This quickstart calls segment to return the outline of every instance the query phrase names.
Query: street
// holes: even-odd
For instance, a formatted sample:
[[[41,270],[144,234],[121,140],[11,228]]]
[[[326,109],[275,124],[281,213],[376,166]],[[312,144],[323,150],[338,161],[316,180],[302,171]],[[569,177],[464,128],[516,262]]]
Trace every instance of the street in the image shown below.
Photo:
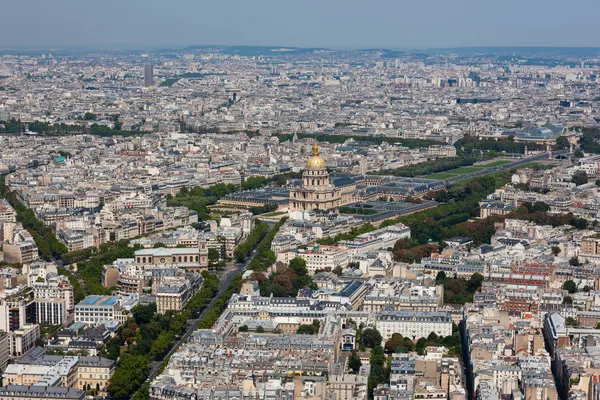
[[[186,341],[189,337],[197,328],[200,322],[208,311],[212,309],[216,300],[222,293],[226,291],[232,281],[239,273],[243,272],[256,253],[254,250],[244,263],[234,263],[234,269],[229,271],[224,279],[220,283],[219,291],[213,298],[206,308],[201,313],[198,318],[188,320],[188,326],[186,330],[179,340],[176,341],[163,360],[157,361],[153,361],[150,367],[150,371],[147,382],[151,382],[157,375],[161,364],[162,364],[164,359],[168,358],[174,353],[175,353],[179,346]]]

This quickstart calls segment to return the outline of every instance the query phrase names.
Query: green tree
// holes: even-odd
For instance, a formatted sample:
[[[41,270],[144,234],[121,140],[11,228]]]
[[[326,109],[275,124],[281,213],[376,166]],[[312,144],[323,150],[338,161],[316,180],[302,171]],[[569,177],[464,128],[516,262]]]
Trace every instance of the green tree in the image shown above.
[[[93,113],[89,112],[86,112],[84,115],[83,119],[87,121],[97,120],[97,115]]]
[[[443,283],[446,278],[446,273],[443,271],[439,271],[436,276],[436,283],[438,284]]]
[[[571,296],[565,296],[563,300],[563,304],[573,304],[573,300]]]
[[[469,281],[467,283],[467,290],[472,293],[476,292],[481,286],[484,279],[482,275],[478,273],[474,273],[471,277]]]
[[[362,331],[360,337],[360,343],[364,346],[370,348],[374,348],[380,346],[382,341],[382,337],[380,333],[376,329],[372,328],[367,328]]]
[[[153,245],[153,248],[166,248],[167,246],[167,245],[161,242],[158,242]]]
[[[572,266],[579,266],[581,265],[577,256],[574,257],[573,257],[569,260],[569,264]]]
[[[156,314],[157,308],[155,302],[147,304],[139,304],[132,308],[131,312],[135,321],[137,325],[145,324],[149,323]]]
[[[559,136],[556,140],[556,144],[558,148],[562,149],[566,149],[569,148],[570,145],[567,137],[563,136]]]
[[[352,353],[348,359],[348,367],[354,374],[358,373],[362,364],[360,357],[358,357],[356,350],[352,352]]]
[[[577,320],[571,317],[567,317],[565,320],[565,324],[566,326],[577,327],[578,325]]]
[[[210,265],[214,265],[219,261],[220,257],[220,253],[217,249],[213,248],[210,248],[208,251],[208,261]]]
[[[577,285],[571,280],[569,280],[565,282],[562,287],[563,290],[567,290],[570,294],[573,294],[577,292]]]
[[[315,319],[316,320],[313,320],[312,324],[308,325],[306,324],[300,325],[297,331],[297,334],[307,334],[314,335],[318,333],[320,328],[320,321]]]
[[[551,250],[554,256],[558,256],[560,254],[561,250],[559,246],[554,245],[554,246],[551,247]]]
[[[116,400],[129,400],[134,392],[142,385],[148,375],[149,369],[149,363],[147,358],[141,355],[132,355],[126,354],[121,357],[118,363],[114,374],[109,383],[108,391],[112,398]]]
[[[264,333],[265,331],[263,327],[259,325],[256,329],[256,333]]]
[[[394,333],[391,337],[385,344],[385,350],[389,352],[395,352],[397,348],[399,348],[403,343],[403,337],[398,333]]]
[[[291,260],[289,265],[290,267],[298,277],[304,276],[308,276],[307,264],[305,260],[301,258],[297,257],[295,257],[295,258]]]
[[[246,325],[242,325],[238,327],[238,332],[248,332],[248,326]]]
[[[588,177],[586,172],[584,171],[576,171],[572,176],[572,182],[576,184],[576,186],[584,185],[584,184],[588,183]]]

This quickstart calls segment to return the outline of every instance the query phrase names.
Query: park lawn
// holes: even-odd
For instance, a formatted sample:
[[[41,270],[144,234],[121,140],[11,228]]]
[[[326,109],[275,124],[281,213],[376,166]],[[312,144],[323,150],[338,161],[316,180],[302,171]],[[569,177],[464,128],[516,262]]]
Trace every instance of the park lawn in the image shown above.
[[[272,212],[264,214],[263,214],[260,216],[267,217],[272,217],[279,216],[287,213],[282,211],[281,211],[279,212]]]
[[[493,167],[501,166],[507,164],[508,164],[512,161],[504,160],[499,160],[495,161],[492,161],[488,163],[484,164],[480,164],[477,166],[486,168]]]
[[[445,172],[449,172],[455,174],[455,175],[466,174],[480,171],[480,170],[486,168],[484,167],[462,167],[460,168],[455,169]]]
[[[458,174],[450,172],[437,172],[439,173],[435,173],[429,174],[424,176],[424,178],[433,179],[446,179],[451,178],[457,175],[459,175]]]

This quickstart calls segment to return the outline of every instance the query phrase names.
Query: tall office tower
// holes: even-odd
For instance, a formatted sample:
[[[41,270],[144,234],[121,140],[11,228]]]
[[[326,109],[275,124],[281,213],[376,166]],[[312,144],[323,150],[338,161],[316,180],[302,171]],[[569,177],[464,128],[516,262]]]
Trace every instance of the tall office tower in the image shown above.
[[[147,63],[144,67],[144,86],[147,87],[153,86],[153,64],[151,63]]]

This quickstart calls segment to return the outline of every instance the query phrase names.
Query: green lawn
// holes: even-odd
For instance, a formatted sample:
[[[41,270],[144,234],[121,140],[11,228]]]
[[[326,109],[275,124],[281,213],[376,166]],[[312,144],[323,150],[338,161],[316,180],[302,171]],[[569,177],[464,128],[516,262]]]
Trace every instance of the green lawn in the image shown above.
[[[496,167],[510,163],[512,161],[502,160],[491,160],[486,164],[480,164],[476,166],[467,166],[456,168],[451,170],[433,173],[423,176],[424,178],[435,179],[439,179],[441,180],[455,177],[459,175],[472,173],[488,168]]]
[[[265,214],[260,215],[260,216],[267,217],[272,217],[279,216],[287,213],[282,211],[280,212],[272,212]]]
[[[446,172],[437,172],[439,173],[435,173],[429,174],[424,176],[424,178],[433,179],[447,179],[453,177],[457,175],[456,173]]]
[[[498,161],[494,161],[484,164],[480,164],[479,167],[494,167],[501,166],[507,164],[508,164],[512,161],[504,160],[496,160]]]
[[[486,168],[484,167],[462,167],[460,168],[454,169],[446,172],[450,172],[454,174],[464,174],[476,172],[481,170],[482,169]]]

